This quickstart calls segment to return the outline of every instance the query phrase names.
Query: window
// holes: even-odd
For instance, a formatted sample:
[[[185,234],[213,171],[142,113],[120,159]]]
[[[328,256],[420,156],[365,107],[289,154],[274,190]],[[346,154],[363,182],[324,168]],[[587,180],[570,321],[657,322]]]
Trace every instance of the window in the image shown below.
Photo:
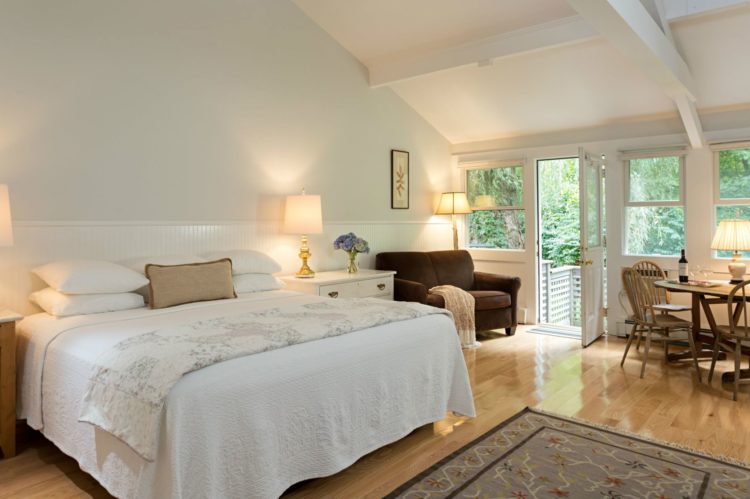
[[[740,145],[722,145],[717,147],[715,153],[715,219],[716,227],[723,219],[750,219],[750,143]],[[731,258],[732,251],[718,251],[717,256],[721,258]],[[743,252],[743,258],[750,258],[750,252]]]
[[[467,217],[468,233],[468,246],[474,248],[525,249],[525,211],[523,207],[523,166],[517,165],[466,169],[466,189],[468,200],[474,212]]]
[[[682,156],[668,156],[646,157],[630,159],[625,162],[626,170],[625,253],[629,255],[657,255],[674,256],[679,254],[681,249],[685,247],[685,223],[683,165]]]

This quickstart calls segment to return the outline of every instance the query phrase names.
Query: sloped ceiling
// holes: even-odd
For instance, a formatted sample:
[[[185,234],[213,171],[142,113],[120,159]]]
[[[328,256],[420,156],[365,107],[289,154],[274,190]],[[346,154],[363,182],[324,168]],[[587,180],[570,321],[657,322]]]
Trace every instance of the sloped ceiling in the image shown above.
[[[466,65],[389,83],[390,87],[425,118],[452,143],[459,143],[605,125],[618,122],[677,116],[674,103],[663,91],[603,38],[595,37],[496,59],[490,64]],[[571,18],[575,13],[565,0],[295,0],[296,4],[366,66],[400,54],[442,47],[514,32]],[[673,19],[670,24],[676,45],[690,68],[697,87],[697,106],[699,111],[750,107],[750,2],[722,0],[713,5],[703,0],[701,14]],[[674,0],[666,5],[674,17],[694,14],[696,7],[681,0]],[[714,6],[731,8],[711,11]]]
[[[500,33],[508,32],[576,14],[574,10],[563,0],[319,0],[294,0],[298,6],[356,57],[366,65],[378,58],[417,48],[428,48],[459,43]]]

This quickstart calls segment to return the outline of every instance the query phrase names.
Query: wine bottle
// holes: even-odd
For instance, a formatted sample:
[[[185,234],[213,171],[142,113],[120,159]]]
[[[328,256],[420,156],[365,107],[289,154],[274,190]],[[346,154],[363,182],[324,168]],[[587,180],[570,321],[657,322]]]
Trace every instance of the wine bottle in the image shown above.
[[[688,272],[688,261],[685,255],[685,249],[681,249],[681,257],[678,263],[679,282],[683,283],[687,283],[689,281]]]

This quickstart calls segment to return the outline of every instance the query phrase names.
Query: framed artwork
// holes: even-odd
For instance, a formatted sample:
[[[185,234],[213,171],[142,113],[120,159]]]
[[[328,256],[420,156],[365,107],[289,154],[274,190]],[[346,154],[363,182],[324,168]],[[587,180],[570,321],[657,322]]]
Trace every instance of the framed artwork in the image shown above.
[[[409,154],[407,151],[391,150],[391,209],[409,209]]]

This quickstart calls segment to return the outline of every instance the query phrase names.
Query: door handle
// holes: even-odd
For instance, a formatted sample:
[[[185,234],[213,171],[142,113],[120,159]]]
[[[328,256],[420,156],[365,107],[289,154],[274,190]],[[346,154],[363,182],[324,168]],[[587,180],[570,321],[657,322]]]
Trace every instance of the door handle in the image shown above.
[[[328,296],[332,298],[337,298],[339,294],[338,291],[333,291],[328,293]]]
[[[591,265],[593,264],[593,260],[587,259],[588,260],[584,260],[578,259],[575,263],[576,265],[581,266]]]

